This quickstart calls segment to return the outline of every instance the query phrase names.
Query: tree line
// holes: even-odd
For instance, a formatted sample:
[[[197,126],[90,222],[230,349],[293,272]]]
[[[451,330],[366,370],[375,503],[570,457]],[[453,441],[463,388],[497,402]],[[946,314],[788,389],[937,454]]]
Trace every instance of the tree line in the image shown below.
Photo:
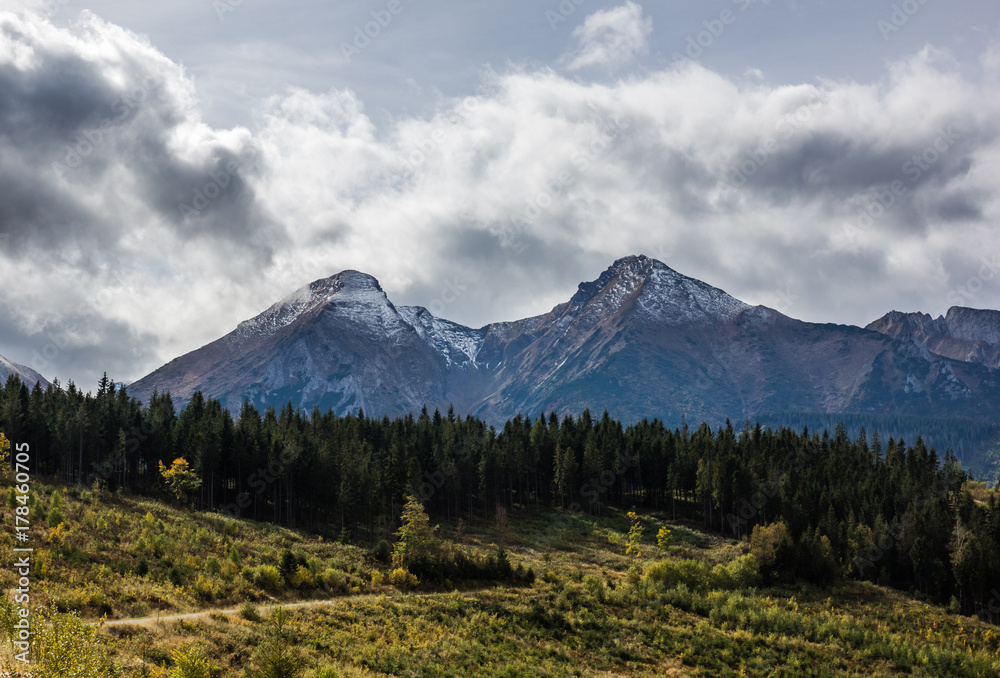
[[[1000,622],[1000,507],[997,494],[976,484],[949,450],[942,455],[918,437],[913,444],[864,432],[849,437],[843,424],[830,433],[765,428],[758,424],[669,428],[657,419],[624,425],[605,414],[516,416],[497,429],[475,417],[427,411],[395,418],[269,407],[262,413],[247,401],[235,419],[218,401],[196,393],[178,413],[169,394],[154,394],[144,406],[105,376],[94,393],[84,393],[73,384],[30,389],[13,375],[0,392],[0,428],[14,443],[29,442],[36,472],[69,482],[164,496],[166,492],[160,468],[182,458],[197,480],[187,501],[197,508],[312,530],[349,540],[388,540],[399,526],[407,496],[416,497],[436,518],[491,521],[499,508],[510,511],[546,507],[601,515],[610,509],[655,511],[675,520],[695,521],[730,538],[756,537],[773,575],[825,583],[848,576],[917,591],[934,601],[951,602],[965,612]]]

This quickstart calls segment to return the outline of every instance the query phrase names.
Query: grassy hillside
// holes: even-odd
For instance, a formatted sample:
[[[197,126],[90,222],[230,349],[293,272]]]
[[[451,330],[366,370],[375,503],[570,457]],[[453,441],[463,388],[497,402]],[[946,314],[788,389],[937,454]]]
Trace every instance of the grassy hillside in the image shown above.
[[[846,583],[829,587],[765,586],[746,541],[723,540],[650,514],[640,517],[645,530],[637,555],[626,555],[630,519],[614,511],[600,518],[549,511],[511,514],[510,529],[497,530],[496,524],[441,525],[446,557],[486,564],[503,540],[514,564],[532,568],[536,580],[497,584],[488,577],[415,580],[390,565],[386,550],[334,543],[286,529],[204,513],[193,513],[142,498],[38,486],[33,498],[34,602],[80,613],[85,619],[115,619],[240,607],[240,612],[147,624],[105,625],[97,634],[109,659],[123,676],[256,676],[275,653],[288,652],[304,676],[893,676],[992,676],[1000,674],[1000,648],[996,628],[871,584]],[[316,606],[289,609],[281,630],[267,604],[301,601],[330,601]],[[13,548],[13,510],[3,511],[3,547]],[[667,547],[656,545],[656,531],[666,523],[673,531]],[[2,585],[12,589],[15,575],[4,568]]]

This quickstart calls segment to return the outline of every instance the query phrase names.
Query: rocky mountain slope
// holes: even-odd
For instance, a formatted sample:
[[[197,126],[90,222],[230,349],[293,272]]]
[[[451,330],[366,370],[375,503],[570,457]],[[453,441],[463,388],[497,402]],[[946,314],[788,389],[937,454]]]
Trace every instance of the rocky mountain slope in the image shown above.
[[[873,330],[902,341],[909,341],[926,348],[929,352],[956,360],[984,365],[995,369],[1000,367],[1000,311],[975,309],[955,306],[949,309],[946,315],[933,319],[930,315],[922,313],[906,313],[893,311],[868,325],[867,329]]]
[[[0,356],[0,384],[5,383],[11,374],[16,374],[20,380],[31,388],[37,383],[40,383],[43,389],[48,387],[49,383],[44,377],[34,370],[30,368],[12,361]]]
[[[1000,381],[992,366],[940,355],[906,335],[848,326],[800,322],[767,307],[747,305],[719,289],[676,272],[660,262],[640,255],[619,259],[595,281],[582,283],[574,297],[541,316],[474,329],[435,317],[421,307],[395,307],[373,277],[349,270],[302,288],[217,341],[173,361],[128,387],[130,393],[144,400],[155,389],[169,391],[183,403],[198,389],[237,412],[245,397],[260,407],[291,402],[297,407],[394,415],[453,404],[457,410],[498,424],[518,413],[603,411],[628,421],[654,416],[675,424],[684,415],[689,421],[741,419],[765,412],[860,412],[936,416],[991,417],[1000,410]],[[982,343],[982,332],[956,320],[955,331]]]

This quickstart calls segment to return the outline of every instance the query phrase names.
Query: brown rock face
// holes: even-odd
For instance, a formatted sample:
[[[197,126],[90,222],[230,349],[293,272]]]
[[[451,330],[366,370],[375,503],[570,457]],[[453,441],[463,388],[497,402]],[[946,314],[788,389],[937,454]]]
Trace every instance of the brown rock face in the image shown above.
[[[919,313],[905,313],[894,311],[869,324],[867,328],[902,341],[911,341],[926,348],[929,352],[955,360],[979,364],[995,369],[1000,367],[1000,311],[975,309],[962,307],[951,307],[945,315],[933,320],[930,315]]]

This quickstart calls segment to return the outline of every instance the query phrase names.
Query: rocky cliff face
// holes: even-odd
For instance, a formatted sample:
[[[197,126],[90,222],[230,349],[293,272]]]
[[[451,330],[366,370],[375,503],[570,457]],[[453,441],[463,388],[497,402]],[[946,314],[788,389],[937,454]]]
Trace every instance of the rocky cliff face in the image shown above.
[[[902,341],[912,342],[927,349],[931,353],[960,361],[979,364],[995,369],[1000,367],[1000,311],[975,309],[962,307],[951,307],[946,314],[935,319],[924,313],[905,313],[893,311],[868,325],[867,328]]]

